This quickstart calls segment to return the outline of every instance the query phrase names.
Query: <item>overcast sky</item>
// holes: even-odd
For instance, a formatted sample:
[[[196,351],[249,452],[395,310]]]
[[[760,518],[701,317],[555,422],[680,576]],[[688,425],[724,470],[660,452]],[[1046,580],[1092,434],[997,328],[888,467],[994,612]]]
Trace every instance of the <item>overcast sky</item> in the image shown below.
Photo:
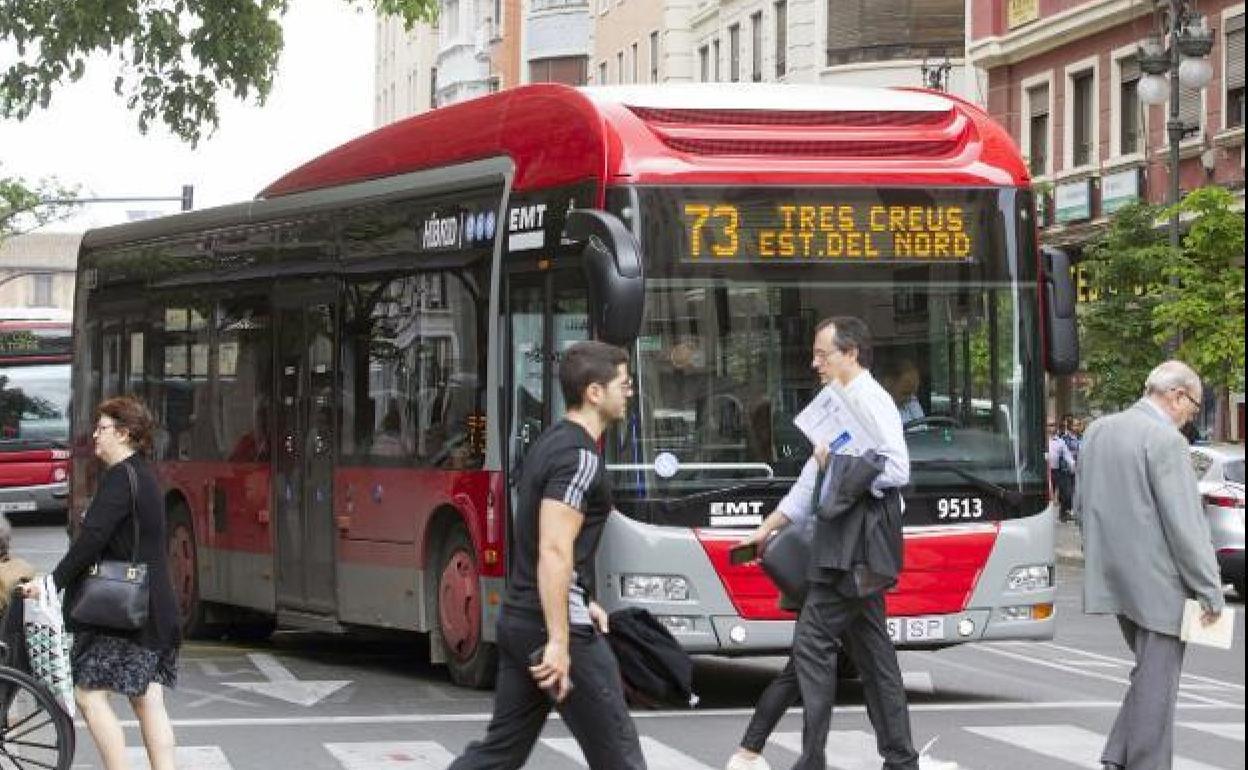
[[[194,184],[196,209],[249,199],[277,177],[317,155],[371,129],[373,94],[373,15],[336,0],[295,0],[284,24],[285,46],[272,92],[263,108],[230,100],[222,103],[221,128],[194,151],[157,125],[145,137],[138,132],[137,118],[111,90],[116,67],[106,60],[96,60],[82,81],[55,92],[50,110],[32,115],[26,122],[0,121],[0,173],[32,179],[52,175],[67,183],[81,185],[85,196],[179,196],[182,184]],[[127,210],[178,211],[179,203],[89,204],[72,220],[45,229],[76,230],[127,221]]]

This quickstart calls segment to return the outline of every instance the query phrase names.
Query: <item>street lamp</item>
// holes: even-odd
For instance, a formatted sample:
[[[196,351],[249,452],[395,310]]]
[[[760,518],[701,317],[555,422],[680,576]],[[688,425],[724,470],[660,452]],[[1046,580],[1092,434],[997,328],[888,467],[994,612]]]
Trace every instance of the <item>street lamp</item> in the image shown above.
[[[1179,232],[1180,226],[1178,209],[1179,193],[1180,146],[1186,127],[1180,117],[1180,84],[1192,89],[1202,89],[1210,82],[1213,72],[1208,58],[1213,44],[1213,36],[1204,16],[1190,9],[1188,0],[1168,0],[1163,33],[1152,35],[1139,46],[1138,59],[1143,75],[1138,85],[1139,99],[1146,104],[1157,105],[1169,100],[1167,127],[1169,188],[1168,203],[1170,207],[1169,244],[1176,254],[1180,245]],[[1178,342],[1177,338],[1170,343],[1173,352]]]

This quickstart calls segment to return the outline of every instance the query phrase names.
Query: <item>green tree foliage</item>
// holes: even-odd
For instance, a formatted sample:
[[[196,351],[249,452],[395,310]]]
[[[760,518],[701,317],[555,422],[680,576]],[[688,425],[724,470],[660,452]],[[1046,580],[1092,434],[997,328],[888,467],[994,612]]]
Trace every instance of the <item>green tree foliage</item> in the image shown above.
[[[1180,213],[1192,218],[1179,255],[1166,265],[1166,275],[1177,280],[1181,288],[1175,297],[1158,305],[1154,310],[1163,340],[1177,332],[1181,339],[1177,357],[1193,366],[1218,396],[1217,432],[1219,439],[1225,435],[1228,392],[1243,390],[1245,361],[1245,322],[1244,214],[1231,209],[1235,199],[1227,189],[1211,186],[1192,191],[1179,205]]]
[[[1119,409],[1137,400],[1149,371],[1164,358],[1164,328],[1154,313],[1161,303],[1167,277],[1166,267],[1171,257],[1165,232],[1155,227],[1161,212],[1159,208],[1138,202],[1117,211],[1111,219],[1109,229],[1086,251],[1082,266],[1091,300],[1081,308],[1082,344],[1085,368],[1091,376],[1088,399],[1093,408],[1105,410]]]
[[[1108,231],[1087,252],[1083,264],[1092,299],[1081,311],[1086,370],[1093,376],[1088,397],[1093,406],[1104,409],[1118,409],[1137,399],[1149,370],[1168,356],[1167,343],[1177,335],[1182,339],[1176,357],[1192,365],[1219,395],[1216,435],[1225,436],[1227,392],[1243,389],[1245,360],[1244,215],[1232,209],[1233,197],[1226,189],[1211,186],[1192,191],[1178,206],[1188,227],[1177,254],[1169,247],[1167,229],[1158,226],[1171,212],[1138,202],[1114,214]]]
[[[6,176],[0,167],[0,242],[9,236],[17,235],[63,217],[73,209],[73,203],[47,203],[46,201],[63,201],[77,196],[77,189],[63,186],[54,179],[45,179],[32,184],[18,178]]]
[[[145,133],[156,120],[166,125],[174,134],[193,145],[219,124],[219,101],[224,95],[263,102],[271,89],[283,43],[281,19],[289,10],[290,0],[8,0],[0,3],[0,39],[13,45],[0,51],[0,117],[22,119],[50,104],[57,88],[82,78],[93,54],[104,53],[115,59],[118,71],[113,89],[138,116],[139,129]],[[369,1],[378,14],[400,17],[408,28],[420,21],[436,18],[437,0],[340,0],[356,7]],[[324,41],[328,49],[336,43],[331,39]]]

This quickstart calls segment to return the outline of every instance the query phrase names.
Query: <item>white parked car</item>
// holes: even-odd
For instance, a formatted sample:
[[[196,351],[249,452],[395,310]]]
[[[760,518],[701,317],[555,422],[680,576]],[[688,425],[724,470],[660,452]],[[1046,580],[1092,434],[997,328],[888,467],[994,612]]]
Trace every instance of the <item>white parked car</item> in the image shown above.
[[[1191,457],[1205,509],[1212,529],[1212,537],[1223,579],[1232,584],[1241,599],[1247,598],[1245,592],[1245,446],[1238,444],[1210,444],[1191,446]]]

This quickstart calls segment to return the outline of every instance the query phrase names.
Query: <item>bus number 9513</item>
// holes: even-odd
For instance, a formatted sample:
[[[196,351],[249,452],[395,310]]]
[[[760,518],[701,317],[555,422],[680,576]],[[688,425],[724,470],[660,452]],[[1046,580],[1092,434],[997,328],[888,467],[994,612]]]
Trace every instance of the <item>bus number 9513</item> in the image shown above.
[[[982,498],[943,497],[937,500],[937,518],[943,520],[966,519],[981,519],[984,515],[984,507]]]

